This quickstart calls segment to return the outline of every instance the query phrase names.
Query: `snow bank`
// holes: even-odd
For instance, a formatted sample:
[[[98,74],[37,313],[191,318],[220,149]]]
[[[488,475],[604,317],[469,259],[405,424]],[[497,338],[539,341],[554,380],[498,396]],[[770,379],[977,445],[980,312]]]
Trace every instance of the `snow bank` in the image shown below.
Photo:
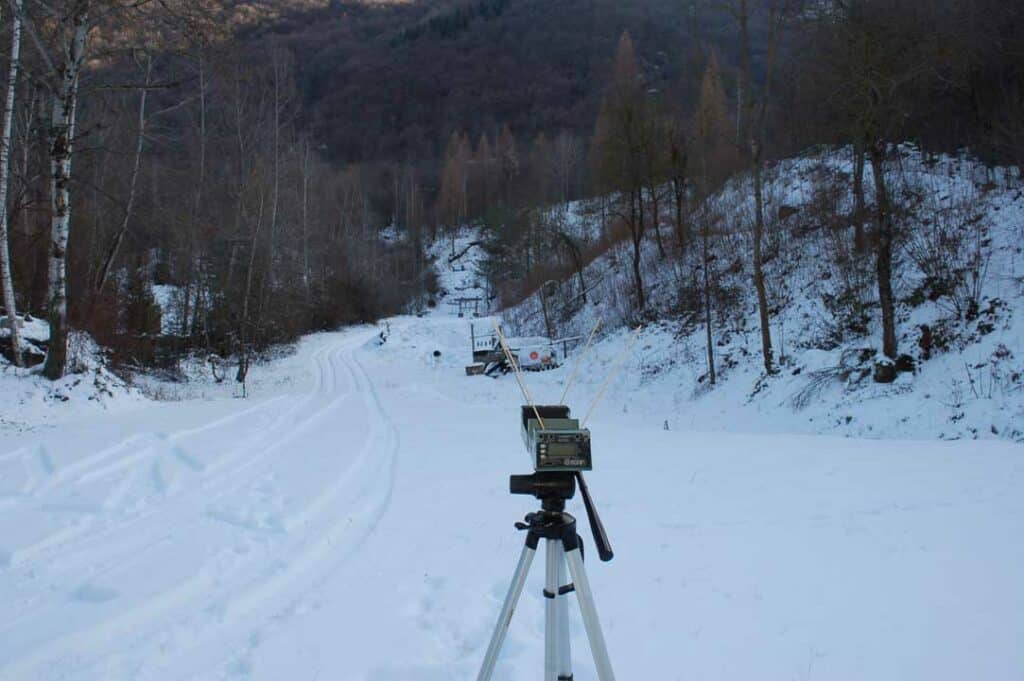
[[[0,431],[30,431],[42,428],[49,428],[65,422],[91,419],[103,414],[134,408],[149,402],[141,393],[106,368],[101,348],[86,333],[72,332],[69,342],[68,375],[57,381],[50,381],[39,374],[41,367],[19,369],[0,356]],[[49,325],[43,320],[34,320],[23,327],[26,338],[44,343],[49,337]]]

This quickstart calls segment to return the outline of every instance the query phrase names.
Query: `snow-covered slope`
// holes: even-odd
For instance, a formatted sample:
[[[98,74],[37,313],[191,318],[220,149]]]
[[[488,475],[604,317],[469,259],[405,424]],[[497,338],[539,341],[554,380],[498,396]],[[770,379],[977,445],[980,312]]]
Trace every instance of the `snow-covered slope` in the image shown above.
[[[479,267],[484,257],[480,231],[474,228],[464,227],[449,235],[440,237],[427,250],[438,276],[439,300],[435,301],[441,314],[457,314],[461,310],[464,315],[483,314],[491,310],[486,280]]]
[[[828,217],[851,212],[850,155],[844,150],[794,159],[778,164],[769,175],[766,213],[781,216],[767,270],[773,345],[783,360],[780,375],[765,379],[748,263],[744,260],[752,211],[748,188],[733,182],[710,203],[724,219],[715,266],[722,289],[738,303],[715,311],[715,351],[719,383],[713,390],[707,385],[704,330],[693,287],[699,268],[695,244],[686,258],[660,258],[652,238],[646,242],[643,263],[651,315],[667,321],[647,323],[615,390],[640,418],[676,427],[735,431],[829,433],[871,437],[1024,439],[1024,187],[1014,171],[987,168],[969,159],[931,158],[903,146],[890,178],[904,213],[895,282],[900,350],[916,359],[918,372],[901,374],[894,385],[875,385],[868,374],[881,342],[871,256],[845,267],[852,230]],[[625,339],[624,325],[635,324],[630,244],[622,243],[594,262],[584,273],[591,290],[587,305],[567,308],[559,320],[559,335],[586,334],[600,315],[607,337],[585,363],[581,389],[594,391]],[[930,259],[954,236],[960,245],[954,266],[969,267],[977,261],[977,311],[964,312],[970,291],[958,291],[958,300],[938,292]],[[536,333],[544,329],[537,295],[503,314],[515,333]],[[861,290],[861,316],[846,313],[850,290]],[[920,346],[923,325],[928,325],[933,345],[928,359]],[[872,201],[870,168],[865,183]]]

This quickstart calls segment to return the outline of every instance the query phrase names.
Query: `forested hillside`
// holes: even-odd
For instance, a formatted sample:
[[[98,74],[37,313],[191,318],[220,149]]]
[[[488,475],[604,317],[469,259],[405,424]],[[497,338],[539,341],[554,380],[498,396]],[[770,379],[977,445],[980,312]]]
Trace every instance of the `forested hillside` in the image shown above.
[[[252,41],[279,40],[294,50],[310,122],[333,157],[347,160],[427,160],[439,157],[452,130],[464,130],[475,143],[482,133],[492,134],[506,124],[523,140],[565,129],[577,135],[590,135],[616,42],[624,29],[632,33],[652,78],[652,85],[691,86],[687,73],[691,60],[698,59],[698,41],[710,41],[735,58],[720,15],[710,4],[660,0],[620,2],[585,0],[546,2],[539,0],[475,0],[445,3],[390,3],[333,2],[319,10],[289,12],[279,23],[246,34]]]
[[[509,0],[214,3],[189,0],[153,8],[91,0],[44,11],[29,4],[12,13],[3,46],[9,68],[4,168],[4,308],[49,320],[53,343],[37,342],[26,363],[47,356],[46,375],[59,378],[67,370],[66,343],[72,329],[90,333],[124,369],[161,366],[172,372],[187,355],[231,357],[243,382],[252,356],[306,332],[427,306],[434,301],[436,283],[426,246],[468,224],[486,234],[489,304],[517,301],[546,281],[571,279],[609,244],[583,244],[542,208],[602,196],[600,221],[612,240],[633,243],[632,317],[651,319],[638,254],[652,242],[661,254],[709,243],[695,207],[733,177],[747,174],[755,209],[747,251],[736,255],[749,271],[761,328],[767,330],[775,304],[765,282],[767,224],[762,174],[767,164],[817,146],[852,148],[856,209],[848,217],[858,256],[878,266],[874,282],[887,355],[894,354],[892,276],[900,258],[903,206],[889,195],[884,168],[896,144],[911,141],[926,153],[969,153],[985,164],[1024,164],[1024,46],[1019,6],[990,0],[799,2],[776,0],[565,0]],[[769,333],[761,340],[765,372],[776,370]],[[877,205],[864,198],[865,167],[873,167],[874,188]],[[5,356],[20,360],[18,333],[2,341]],[[698,282],[691,294],[706,304],[713,282]]]

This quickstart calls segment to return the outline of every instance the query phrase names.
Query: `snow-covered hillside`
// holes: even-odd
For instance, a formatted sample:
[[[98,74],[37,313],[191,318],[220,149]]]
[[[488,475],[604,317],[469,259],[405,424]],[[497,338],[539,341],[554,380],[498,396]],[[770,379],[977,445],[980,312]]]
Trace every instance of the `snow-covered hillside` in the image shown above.
[[[637,417],[674,427],[737,431],[827,433],[868,437],[1024,439],[1024,187],[1014,171],[988,168],[967,158],[926,157],[908,147],[902,147],[890,179],[906,212],[900,217],[903,232],[895,281],[900,349],[917,361],[917,373],[902,373],[891,386],[872,383],[870,372],[881,338],[870,255],[854,265],[845,249],[853,231],[833,218],[852,211],[850,154],[845,150],[806,156],[777,164],[769,175],[766,213],[779,219],[768,249],[776,254],[766,265],[773,345],[783,360],[779,375],[765,379],[749,267],[741,254],[747,253],[752,209],[749,188],[733,182],[710,203],[724,218],[715,266],[721,288],[738,301],[729,311],[715,310],[715,351],[719,382],[713,389],[707,385],[703,318],[694,294],[699,268],[696,244],[682,261],[673,254],[662,260],[651,237],[644,247],[643,266],[651,316],[667,321],[647,323],[616,387]],[[609,361],[625,341],[624,325],[635,324],[630,244],[622,242],[584,271],[589,291],[587,304],[564,307],[556,317],[557,335],[586,334],[600,315],[607,336],[587,363],[582,386],[595,390]],[[515,333],[541,333],[544,327],[537,295],[503,314]],[[954,266],[978,272],[971,289],[944,296],[935,281]],[[936,262],[954,238],[957,246],[953,264]],[[933,345],[927,355],[920,345],[925,324]],[[865,181],[868,202],[872,200],[870,168]]]
[[[457,314],[461,311],[465,315],[484,314],[490,311],[490,303],[486,280],[480,269],[480,264],[484,258],[481,236],[478,230],[465,227],[449,235],[438,239],[427,250],[428,256],[432,261],[438,276],[438,299],[434,304],[439,306],[438,311],[443,314]]]

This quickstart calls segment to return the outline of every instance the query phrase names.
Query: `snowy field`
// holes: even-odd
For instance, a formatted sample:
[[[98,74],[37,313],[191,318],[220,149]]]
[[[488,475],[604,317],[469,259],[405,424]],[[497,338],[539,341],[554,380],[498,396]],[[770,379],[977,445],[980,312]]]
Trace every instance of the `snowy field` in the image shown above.
[[[434,681],[474,678],[524,537],[512,527],[536,502],[507,494],[508,474],[529,472],[517,424],[519,399],[513,378],[465,377],[469,321],[439,316],[390,320],[390,340],[380,346],[375,327],[307,337],[290,357],[257,368],[250,398],[137,403],[109,412],[78,412],[38,430],[0,429],[0,679],[282,679]],[[699,432],[700,424],[663,429],[678,405],[646,395],[641,419],[631,391],[617,382],[592,421],[596,469],[588,478],[617,554],[613,563],[587,562],[617,678],[760,680],[1020,680],[1024,669],[1024,449],[1006,441],[865,440],[774,434]],[[534,681],[542,673],[542,562],[537,560],[495,676],[502,681]],[[540,401],[557,399],[568,368],[529,376]],[[581,624],[573,609],[576,679],[595,679]],[[580,413],[597,378],[589,378],[569,399]]]

